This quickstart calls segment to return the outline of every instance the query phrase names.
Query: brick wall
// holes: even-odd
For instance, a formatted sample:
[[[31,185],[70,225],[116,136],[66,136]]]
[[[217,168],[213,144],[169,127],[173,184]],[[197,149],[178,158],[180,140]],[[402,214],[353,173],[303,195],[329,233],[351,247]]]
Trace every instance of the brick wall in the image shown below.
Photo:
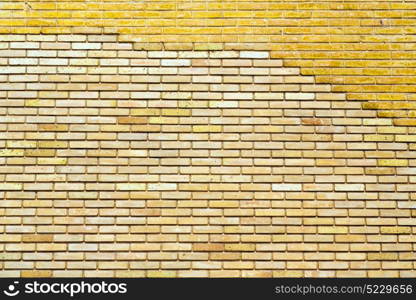
[[[412,34],[413,2],[325,2],[163,1],[119,2],[3,1],[0,5],[0,263],[0,276],[111,276],[232,277],[309,276],[412,277],[416,276],[415,237],[415,148],[414,40]]]

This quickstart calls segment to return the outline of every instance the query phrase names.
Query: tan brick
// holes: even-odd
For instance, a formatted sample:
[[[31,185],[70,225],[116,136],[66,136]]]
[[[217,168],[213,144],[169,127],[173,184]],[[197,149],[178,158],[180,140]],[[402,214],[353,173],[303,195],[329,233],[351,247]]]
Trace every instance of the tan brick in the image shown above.
[[[24,150],[20,149],[4,149],[0,150],[0,157],[6,157],[23,156],[24,154]]]
[[[0,149],[0,213],[3,217],[1,244],[3,276],[42,277],[58,276],[149,277],[337,277],[414,276],[414,186],[415,113],[411,50],[407,46],[408,31],[403,29],[412,8],[411,3],[375,4],[370,8],[351,2],[340,11],[332,10],[330,4],[301,4],[227,3],[225,7],[212,3],[149,4],[142,10],[133,10],[131,5],[107,1],[98,14],[93,6],[64,3],[30,3],[39,15],[37,19],[23,17],[5,20],[0,26]],[[400,41],[393,46],[381,41],[387,30],[375,21],[381,18],[389,24],[389,37],[400,31]],[[26,3],[4,3],[5,16],[14,16]],[[92,26],[83,26],[87,6]],[[285,28],[276,34],[270,31],[269,25]],[[177,20],[177,11],[185,12],[186,17]],[[287,28],[282,14],[293,21]],[[326,44],[331,31],[331,48]],[[325,17],[317,21],[318,11]],[[57,17],[49,23],[50,13]],[[341,34],[333,34],[334,25]],[[238,19],[237,26],[227,26]]]

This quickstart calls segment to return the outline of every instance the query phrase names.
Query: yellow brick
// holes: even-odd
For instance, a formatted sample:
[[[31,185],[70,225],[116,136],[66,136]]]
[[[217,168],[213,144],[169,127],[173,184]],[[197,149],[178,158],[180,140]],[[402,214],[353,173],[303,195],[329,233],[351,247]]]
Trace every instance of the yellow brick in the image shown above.
[[[25,100],[25,106],[32,107],[51,107],[55,105],[55,100],[53,100],[47,99],[49,100],[44,99],[40,100],[41,99],[27,99],[29,100]]]
[[[207,51],[221,50],[223,49],[223,45],[220,43],[198,43],[196,44],[195,45],[195,50],[209,50]]]
[[[255,245],[253,244],[225,244],[224,249],[226,251],[255,251]]]
[[[404,159],[379,159],[378,161],[378,165],[381,166],[388,166],[386,167],[392,166],[403,167],[408,165],[408,161]]]
[[[221,132],[222,130],[222,126],[218,125],[194,125],[193,127],[193,131],[196,132]]]
[[[348,233],[348,228],[346,227],[335,227],[323,226],[319,226],[318,228],[318,232],[324,234],[344,234]]]
[[[119,123],[122,124],[147,124],[148,122],[148,121],[147,117],[119,117],[118,120]]]
[[[294,277],[296,278],[303,277],[303,271],[291,271],[280,270],[276,271],[273,271],[273,277]]]
[[[156,116],[160,115],[160,109],[156,108],[145,108],[141,109],[132,109],[131,114],[134,116]]]
[[[47,156],[55,156],[55,150],[53,149],[29,149],[25,151],[25,155],[30,157]]]
[[[167,116],[190,116],[191,112],[191,110],[187,109],[162,109],[162,115]]]
[[[143,270],[117,270],[116,273],[115,277],[122,278],[127,278],[131,277],[132,278],[136,278],[141,277],[139,278],[145,277],[145,271]]]
[[[31,278],[48,277],[52,277],[52,271],[50,270],[22,270],[21,275],[22,277]]]
[[[40,157],[39,159],[38,157],[38,164],[43,165],[63,165],[67,164],[67,158],[57,158],[59,157],[53,158],[44,158]]]
[[[364,141],[369,141],[369,142],[373,141],[384,142],[390,142],[394,140],[394,136],[392,135],[365,135],[364,137]]]
[[[68,146],[68,142],[66,141],[39,141],[38,144],[39,144],[39,148],[67,148]]]
[[[393,119],[394,125],[399,126],[416,126],[416,120],[414,119],[395,119],[394,121]]]
[[[392,126],[388,127],[378,127],[377,129],[377,133],[382,134],[405,134],[407,130],[406,128],[402,127],[395,127]]]
[[[368,260],[397,260],[398,256],[398,254],[396,253],[391,253],[386,252],[382,253],[368,253]]]
[[[177,124],[178,122],[179,121],[174,119],[176,118],[166,117],[149,117],[149,124]]]
[[[147,276],[145,277],[154,278],[163,278],[176,277],[176,271],[164,271],[154,270],[151,270],[147,271]]]
[[[39,124],[38,127],[39,131],[68,131],[68,125],[64,124]]]
[[[388,226],[390,227],[384,226],[386,227],[381,227],[380,232],[383,234],[410,234],[411,232],[411,227],[398,227]]]
[[[22,149],[0,149],[0,157],[8,157],[19,156],[23,156],[24,154],[24,150]]]

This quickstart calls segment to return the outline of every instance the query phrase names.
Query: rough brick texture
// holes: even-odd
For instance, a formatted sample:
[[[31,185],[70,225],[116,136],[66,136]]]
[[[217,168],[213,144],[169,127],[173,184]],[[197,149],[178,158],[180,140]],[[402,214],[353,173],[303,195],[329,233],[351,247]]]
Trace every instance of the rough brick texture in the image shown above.
[[[118,35],[12,35],[1,35],[0,63],[0,175],[1,251],[0,276],[135,276],[139,277],[230,276],[234,277],[261,276],[379,276],[408,277],[416,275],[415,238],[415,122],[404,116],[381,115],[382,111],[394,109],[403,114],[416,106],[408,101],[405,108],[396,103],[353,101],[329,84],[318,83],[315,77],[302,75],[300,69],[273,57],[270,51],[213,51],[137,50],[135,42],[127,42]]]

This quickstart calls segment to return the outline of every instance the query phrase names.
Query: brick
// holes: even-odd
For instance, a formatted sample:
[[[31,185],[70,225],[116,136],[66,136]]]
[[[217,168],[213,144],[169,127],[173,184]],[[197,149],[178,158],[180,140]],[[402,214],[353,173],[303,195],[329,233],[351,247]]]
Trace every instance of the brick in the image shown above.
[[[191,114],[191,110],[187,109],[162,109],[162,110],[161,114],[167,116],[190,116]]]
[[[25,242],[53,242],[53,235],[49,234],[43,234],[39,235],[33,234],[27,234],[22,236],[22,241]]]
[[[240,54],[240,58],[260,59],[267,59],[269,56],[269,52],[265,51],[261,52],[255,51],[241,51]]]
[[[46,277],[52,277],[52,271],[50,270],[22,270],[21,275],[23,277],[33,278]]]
[[[302,185],[300,184],[273,184],[272,186],[272,190],[275,191],[301,191],[302,187]]]
[[[68,146],[68,142],[64,141],[39,141],[38,144],[39,148],[67,148]]]
[[[121,124],[147,124],[148,120],[146,117],[118,117],[118,122]]]
[[[403,159],[395,159],[397,160],[391,159],[381,159],[379,160],[378,161],[378,165],[381,166],[387,166],[385,167],[391,166],[395,166],[399,167],[403,166],[403,167],[408,165],[408,161]]]
[[[173,183],[149,183],[148,186],[148,190],[176,190],[177,188],[177,184]]]
[[[6,157],[23,156],[24,154],[24,150],[20,149],[0,149],[0,157]]]
[[[151,270],[147,271],[146,277],[153,278],[163,278],[176,277],[176,271],[164,271]]]
[[[38,158],[38,164],[43,165],[63,165],[67,164],[67,159],[65,158]]]
[[[161,66],[189,66],[191,65],[191,61],[188,59],[162,59],[161,62]]]
[[[0,190],[22,190],[22,184],[20,183],[0,183]]]
[[[315,95],[316,94],[310,93],[285,93],[285,99],[290,100],[310,100],[314,99]]]
[[[125,184],[123,183],[119,183],[121,184],[117,184],[117,189],[120,190],[128,191],[133,190],[144,190],[145,188],[145,184],[139,183],[134,183],[136,184],[130,183]]]
[[[193,131],[196,132],[221,132],[222,129],[220,125],[196,125],[194,126],[193,127]]]
[[[35,49],[39,48],[40,44],[37,42],[11,42],[10,44],[10,48],[13,49]]]
[[[160,114],[160,109],[156,108],[147,108],[143,109],[132,109],[132,115],[141,116],[156,116]]]
[[[92,50],[101,49],[101,44],[99,43],[79,43],[75,42],[77,43],[72,43],[72,49],[79,50]]]

